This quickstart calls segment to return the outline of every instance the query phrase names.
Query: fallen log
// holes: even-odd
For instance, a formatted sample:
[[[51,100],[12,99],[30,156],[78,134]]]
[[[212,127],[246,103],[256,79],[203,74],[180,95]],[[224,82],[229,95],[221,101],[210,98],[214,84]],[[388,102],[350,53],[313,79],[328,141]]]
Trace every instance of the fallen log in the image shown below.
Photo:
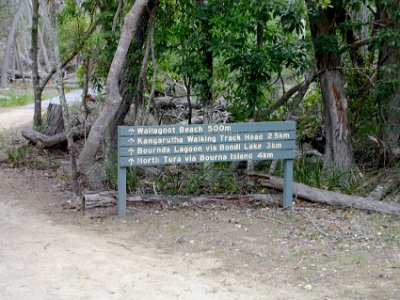
[[[67,139],[65,134],[63,132],[55,135],[51,136],[38,132],[31,128],[23,128],[21,131],[21,135],[28,140],[33,144],[41,148],[50,148],[61,144],[66,143]],[[72,131],[73,138],[75,139],[84,137],[85,129],[83,125],[79,125],[74,127]],[[87,134],[90,130],[86,130]]]
[[[183,196],[170,196],[150,194],[144,195],[128,195],[126,199],[127,201],[127,205],[134,205],[138,203],[146,203],[150,204],[157,203],[166,203],[169,205],[188,203],[199,203],[221,201],[259,201],[267,203],[278,204],[277,200],[272,198],[270,195],[260,194],[236,195],[221,195]],[[83,194],[82,199],[83,206],[87,209],[101,207],[107,207],[116,205],[117,192],[113,191],[104,191],[106,192],[94,193],[87,193]]]
[[[356,196],[352,196],[330,191],[315,188],[299,183],[293,183],[293,191],[295,198],[307,201],[343,207],[351,207],[363,210],[390,214],[400,216],[400,204],[393,202],[383,202],[375,199]],[[261,186],[281,191],[283,188],[283,179],[272,176],[257,174],[248,174],[248,176]]]

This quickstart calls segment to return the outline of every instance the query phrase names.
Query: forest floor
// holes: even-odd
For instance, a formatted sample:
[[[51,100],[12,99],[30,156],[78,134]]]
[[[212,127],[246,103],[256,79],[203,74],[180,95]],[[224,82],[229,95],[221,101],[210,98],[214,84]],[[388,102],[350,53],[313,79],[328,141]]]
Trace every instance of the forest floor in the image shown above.
[[[400,289],[400,218],[392,216],[311,204],[296,201],[294,212],[290,215],[268,204],[246,202],[207,204],[184,207],[149,205],[130,207],[126,218],[116,218],[114,208],[103,208],[88,210],[83,214],[73,208],[77,200],[71,193],[66,176],[56,168],[39,170],[23,168],[12,169],[2,155],[0,173],[0,299],[242,299],[398,299]],[[18,129],[0,133],[0,146],[18,144]],[[47,163],[58,157],[43,157]]]

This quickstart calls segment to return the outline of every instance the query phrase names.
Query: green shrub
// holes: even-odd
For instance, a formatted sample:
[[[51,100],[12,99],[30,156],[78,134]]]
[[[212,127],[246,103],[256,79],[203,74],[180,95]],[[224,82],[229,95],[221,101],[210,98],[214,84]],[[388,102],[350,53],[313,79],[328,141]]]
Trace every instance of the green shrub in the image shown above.
[[[294,166],[294,180],[301,183],[318,188],[321,188],[322,170],[322,163],[319,159],[313,158],[301,157],[295,161]]]
[[[19,147],[10,149],[7,154],[8,160],[12,165],[14,167],[20,167],[26,165],[26,161],[27,151],[28,146],[24,145]]]

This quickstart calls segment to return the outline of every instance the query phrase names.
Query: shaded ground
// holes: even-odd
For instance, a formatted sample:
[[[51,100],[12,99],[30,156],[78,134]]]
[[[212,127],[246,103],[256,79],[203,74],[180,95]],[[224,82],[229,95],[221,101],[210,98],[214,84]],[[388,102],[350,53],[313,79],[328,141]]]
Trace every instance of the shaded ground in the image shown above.
[[[0,299],[124,299],[128,298],[143,299],[398,299],[400,276],[400,220],[392,217],[349,210],[332,210],[327,208],[298,206],[298,211],[291,216],[258,203],[219,204],[184,208],[147,206],[133,208],[125,219],[115,218],[113,209],[88,210],[85,215],[67,208],[75,201],[58,174],[48,171],[28,171],[2,168],[0,175]]]

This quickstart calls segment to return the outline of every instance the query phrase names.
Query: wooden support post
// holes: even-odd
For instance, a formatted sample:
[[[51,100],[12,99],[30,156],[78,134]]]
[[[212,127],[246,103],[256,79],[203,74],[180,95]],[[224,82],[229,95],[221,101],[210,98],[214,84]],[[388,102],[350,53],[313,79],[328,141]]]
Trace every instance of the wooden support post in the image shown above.
[[[126,216],[126,167],[122,166],[121,167],[120,159],[121,155],[120,151],[120,147],[118,147],[118,184],[117,205],[117,213],[119,217],[123,217]],[[118,145],[120,145],[120,127],[118,127]]]
[[[283,201],[282,206],[283,204],[283,209],[286,210],[291,211],[292,209],[293,188],[293,160],[289,159],[285,159],[284,162],[284,180],[283,197]]]
[[[126,214],[126,167],[119,167],[118,170],[118,185],[117,212],[119,217],[124,217]]]

